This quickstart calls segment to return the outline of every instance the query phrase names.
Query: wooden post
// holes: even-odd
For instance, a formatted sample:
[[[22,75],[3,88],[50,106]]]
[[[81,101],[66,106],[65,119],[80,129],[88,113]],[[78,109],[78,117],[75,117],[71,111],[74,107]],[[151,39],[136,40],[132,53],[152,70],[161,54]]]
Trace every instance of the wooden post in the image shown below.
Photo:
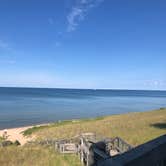
[[[89,166],[89,152],[87,152],[86,155],[86,166]]]
[[[83,143],[84,145],[83,140],[81,137],[80,142],[81,140],[80,152],[81,150],[80,155],[81,159],[81,163],[83,163],[84,159],[82,158],[84,158],[83,149]]]

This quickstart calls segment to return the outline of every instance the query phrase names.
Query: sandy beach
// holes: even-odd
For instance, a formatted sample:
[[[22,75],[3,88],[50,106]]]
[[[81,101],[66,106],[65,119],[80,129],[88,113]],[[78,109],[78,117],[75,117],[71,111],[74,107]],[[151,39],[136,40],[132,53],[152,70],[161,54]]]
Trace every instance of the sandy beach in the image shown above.
[[[23,145],[29,141],[30,141],[35,138],[33,137],[35,136],[31,137],[26,137],[21,133],[24,131],[28,129],[28,128],[32,128],[34,126],[28,126],[24,127],[12,128],[10,129],[0,130],[0,136],[3,136],[3,134],[6,130],[7,132],[7,136],[8,136],[7,140],[14,141],[18,140],[19,141],[21,145]]]

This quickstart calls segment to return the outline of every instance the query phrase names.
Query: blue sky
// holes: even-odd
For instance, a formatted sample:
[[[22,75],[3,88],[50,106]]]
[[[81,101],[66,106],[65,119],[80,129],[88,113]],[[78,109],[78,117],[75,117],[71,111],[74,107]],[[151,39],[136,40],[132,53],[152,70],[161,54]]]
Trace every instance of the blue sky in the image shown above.
[[[70,0],[1,0],[0,5],[0,86],[42,87],[73,88],[99,88],[122,89],[155,89],[166,90],[166,0]]]

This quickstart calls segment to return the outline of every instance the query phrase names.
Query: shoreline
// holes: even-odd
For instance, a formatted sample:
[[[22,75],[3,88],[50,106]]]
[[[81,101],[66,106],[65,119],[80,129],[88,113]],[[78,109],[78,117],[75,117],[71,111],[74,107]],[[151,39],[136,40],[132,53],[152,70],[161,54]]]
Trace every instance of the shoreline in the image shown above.
[[[73,119],[67,120],[62,120],[55,122],[46,123],[33,125],[25,126],[16,127],[12,128],[0,129],[0,137],[2,137],[4,132],[7,131],[7,136],[8,136],[7,140],[9,140],[13,142],[17,140],[19,141],[21,145],[23,145],[27,143],[29,141],[33,141],[31,140],[35,139],[35,135],[28,136],[24,136],[22,132],[28,129],[35,127],[48,126],[56,123],[71,122],[74,124],[74,123],[88,120],[96,120],[102,118],[118,115],[132,114],[139,113],[144,113],[153,111],[157,111],[155,110],[147,110],[149,111],[137,112],[130,112],[118,114],[114,114],[103,116],[99,116],[92,118]],[[165,108],[160,108],[157,110],[162,110],[164,109],[165,111]]]
[[[9,140],[13,142],[17,140],[20,142],[21,146],[25,144],[29,141],[31,141],[35,138],[34,134],[33,136],[24,136],[22,132],[30,128],[43,126],[52,124],[50,123],[46,123],[48,124],[41,124],[37,125],[25,126],[20,127],[12,128],[1,129],[0,132],[0,136],[1,138],[6,130],[7,134],[7,140]]]
[[[38,126],[48,125],[54,123],[54,122],[48,122],[48,123],[36,123],[36,124],[27,124],[27,125],[20,125],[20,126],[15,126],[15,127],[6,127],[6,128],[5,127],[0,128],[0,131],[3,130],[7,129],[8,131],[9,129],[16,129],[16,128],[35,127],[36,126],[38,127]],[[55,121],[56,122],[56,121]]]

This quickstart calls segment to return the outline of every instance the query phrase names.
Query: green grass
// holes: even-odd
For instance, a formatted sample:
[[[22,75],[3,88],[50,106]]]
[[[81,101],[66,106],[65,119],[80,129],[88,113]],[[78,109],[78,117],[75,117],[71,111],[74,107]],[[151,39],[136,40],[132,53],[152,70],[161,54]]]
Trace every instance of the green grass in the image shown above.
[[[79,160],[77,156],[73,155],[61,155],[56,152],[51,148],[47,147],[36,146],[28,145],[30,146],[18,147],[12,147],[0,148],[0,165],[3,166],[46,166],[79,166],[81,165]]]
[[[136,146],[166,133],[166,109],[163,108],[158,110],[146,112],[138,113],[131,113],[120,115],[114,115],[105,117],[101,117],[92,119],[88,119],[68,121],[63,121],[45,126],[38,127],[34,127],[25,131],[23,135],[35,135],[37,139],[53,138],[54,139],[65,138],[69,138],[84,132],[93,132],[106,137],[114,137],[118,136],[120,137],[132,145]],[[27,166],[31,165],[36,166],[52,166],[56,165],[61,166],[81,166],[80,162],[78,157],[74,155],[61,155],[56,152],[52,149],[48,147],[34,146],[27,145],[22,147],[14,147],[0,148],[0,166]]]
[[[83,119],[67,120],[57,122],[49,124],[50,125],[36,126],[35,126],[24,131],[23,134],[25,136],[27,136],[35,133],[43,129],[47,129],[55,127],[58,127],[70,124],[82,123],[89,122],[97,120],[101,120],[105,118],[103,117],[97,117],[95,118]]]
[[[1,142],[5,139],[3,137],[0,137],[0,142]]]
[[[2,136],[1,138],[0,136],[0,143],[3,139]]]
[[[49,126],[37,127],[25,131],[25,135],[29,133],[34,133],[38,139],[52,138],[54,139],[65,138],[69,138],[84,132],[93,132],[106,137],[114,137],[118,136],[125,140],[129,143],[134,146],[138,145],[155,138],[161,135],[166,133],[166,128],[162,127],[161,126],[156,124],[162,123],[163,127],[166,122],[166,108],[161,108],[163,109],[153,111],[134,113],[130,113],[119,115],[115,115],[99,118],[91,119],[79,120],[75,122],[71,121],[66,121],[59,123],[53,124]]]

